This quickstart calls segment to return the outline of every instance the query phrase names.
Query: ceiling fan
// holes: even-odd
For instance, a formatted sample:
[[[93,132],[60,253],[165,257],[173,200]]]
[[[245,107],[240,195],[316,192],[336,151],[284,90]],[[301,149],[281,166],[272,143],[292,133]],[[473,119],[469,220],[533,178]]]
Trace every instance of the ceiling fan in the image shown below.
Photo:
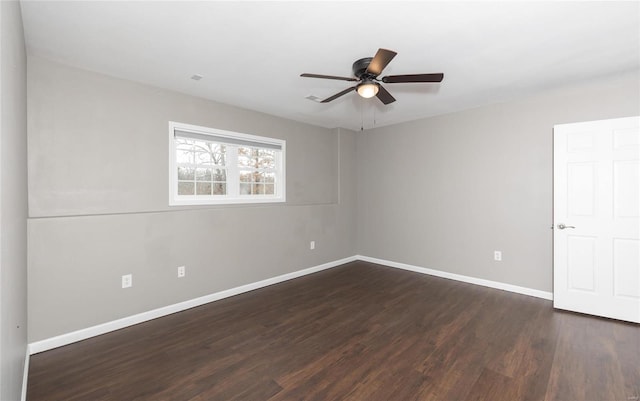
[[[342,91],[321,101],[320,103],[328,103],[354,90],[364,98],[370,98],[376,96],[384,105],[389,104],[397,100],[379,83],[429,83],[442,82],[444,75],[443,73],[392,75],[382,77],[382,79],[377,79],[383,70],[396,55],[397,53],[393,51],[380,48],[373,58],[369,57],[360,59],[354,62],[352,68],[354,77],[347,77],[302,73],[301,77],[341,80],[353,82],[358,82],[358,84]]]

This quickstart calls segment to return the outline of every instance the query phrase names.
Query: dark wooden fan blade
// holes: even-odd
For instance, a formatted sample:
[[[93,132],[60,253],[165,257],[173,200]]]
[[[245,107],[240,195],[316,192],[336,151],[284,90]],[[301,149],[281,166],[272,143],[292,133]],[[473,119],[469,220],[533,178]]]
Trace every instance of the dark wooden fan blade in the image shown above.
[[[299,76],[304,77],[316,78],[325,79],[341,80],[346,81],[358,81],[358,78],[348,77],[333,76],[327,75],[312,74],[306,73],[304,73]]]
[[[385,49],[380,48],[370,63],[366,71],[366,73],[378,76],[395,56],[397,53],[393,51]]]
[[[356,89],[355,85],[354,87],[349,88],[342,91],[332,96],[321,101],[321,103],[327,103],[332,101]]]
[[[444,75],[443,73],[432,73],[430,74],[416,74],[398,75],[386,76],[381,79],[385,83],[401,83],[424,82],[442,82]]]
[[[379,89],[377,95],[376,95],[379,100],[383,102],[382,103],[386,105],[396,101],[396,100],[382,85],[378,85]]]

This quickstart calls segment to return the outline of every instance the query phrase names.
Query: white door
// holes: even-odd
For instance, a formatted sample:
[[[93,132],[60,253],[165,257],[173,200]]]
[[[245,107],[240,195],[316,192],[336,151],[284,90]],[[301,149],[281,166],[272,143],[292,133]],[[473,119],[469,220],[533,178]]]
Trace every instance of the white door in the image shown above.
[[[558,125],[554,126],[554,307],[579,312],[640,323],[640,116],[617,119]]]

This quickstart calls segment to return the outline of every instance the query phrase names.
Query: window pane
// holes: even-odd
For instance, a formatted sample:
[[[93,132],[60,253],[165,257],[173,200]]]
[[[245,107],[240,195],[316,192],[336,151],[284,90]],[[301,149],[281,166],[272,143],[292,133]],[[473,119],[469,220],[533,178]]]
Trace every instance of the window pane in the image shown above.
[[[195,150],[199,152],[208,150],[208,142],[200,140],[193,140],[194,144]]]
[[[216,165],[225,166],[226,164],[226,152],[222,152],[224,153],[213,153],[212,155],[213,159],[213,163]]]
[[[258,165],[259,163],[259,168],[271,168],[269,169],[275,168],[275,152],[274,150],[264,149],[260,149],[259,154]]]
[[[240,182],[251,182],[252,178],[252,172],[248,171],[241,171],[239,176],[240,180]]]
[[[185,139],[181,139],[177,138],[176,141],[178,151],[179,150],[185,150],[189,151],[193,150],[193,145],[194,141],[193,140]]]
[[[195,175],[197,181],[212,181],[212,169],[210,168],[198,168]]]
[[[215,183],[213,187],[213,194],[216,195],[226,195],[226,184],[222,183]]]
[[[254,196],[256,194],[261,195],[265,193],[264,190],[265,192],[264,184],[253,184],[253,192]]]
[[[243,147],[238,147],[238,166],[243,167],[256,167],[258,154],[258,150],[253,148]]]
[[[194,191],[195,187],[193,182],[178,182],[178,195],[194,195]]]
[[[211,195],[212,193],[212,184],[209,182],[198,182],[196,185],[196,195]]]
[[[194,169],[190,168],[182,167],[178,167],[178,180],[193,180],[194,178]]]
[[[239,186],[241,195],[275,195],[275,180],[276,174],[272,172],[252,171],[243,170],[245,171],[240,171],[240,181]]]
[[[275,173],[263,173],[265,183],[275,183]]]
[[[250,167],[258,169],[272,169],[276,167],[275,158],[276,150],[256,148],[240,147],[238,150],[238,167]]]
[[[270,195],[274,195],[275,193],[275,185],[271,184],[266,184],[265,187],[265,194]]]
[[[209,164],[224,165],[225,163],[226,150],[224,145],[212,143],[202,143],[202,146],[196,146],[196,162],[202,164]]]
[[[240,195],[250,195],[251,193],[251,184],[240,183]]]
[[[194,162],[194,153],[190,151],[181,150],[177,150],[176,157],[176,162],[179,164],[193,164]]]
[[[225,145],[219,144],[211,144],[212,146],[210,152],[213,159],[214,164],[223,166],[226,165],[226,153],[227,149]]]
[[[253,174],[253,178],[254,182],[269,183],[275,183],[275,173],[269,172],[263,172],[257,171]]]
[[[202,152],[196,152],[195,155],[195,160],[197,164],[205,164],[209,165],[210,164],[214,164],[213,162],[213,158],[211,154],[212,153]]]
[[[214,169],[213,172],[213,181],[224,182],[226,182],[226,169]]]

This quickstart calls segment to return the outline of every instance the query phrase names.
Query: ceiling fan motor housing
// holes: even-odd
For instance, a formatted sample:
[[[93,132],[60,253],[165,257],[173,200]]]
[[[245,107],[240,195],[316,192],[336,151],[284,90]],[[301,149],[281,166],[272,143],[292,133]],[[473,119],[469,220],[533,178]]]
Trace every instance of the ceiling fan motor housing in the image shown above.
[[[366,74],[367,69],[373,59],[372,57],[363,58],[358,60],[353,63],[352,69],[354,76],[360,79],[367,78],[365,75],[369,75],[368,79],[369,78],[375,78],[370,74]]]

